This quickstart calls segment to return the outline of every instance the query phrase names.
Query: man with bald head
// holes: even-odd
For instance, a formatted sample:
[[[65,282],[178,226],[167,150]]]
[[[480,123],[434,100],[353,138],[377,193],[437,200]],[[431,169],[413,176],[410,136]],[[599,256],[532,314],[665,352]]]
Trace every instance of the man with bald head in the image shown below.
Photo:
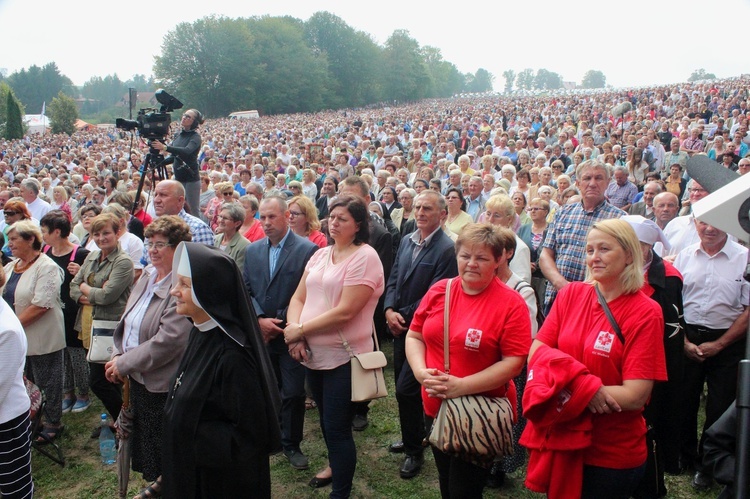
[[[192,241],[205,244],[209,246],[214,246],[214,235],[209,226],[204,222],[198,218],[189,214],[184,210],[185,202],[185,190],[183,186],[180,182],[173,180],[163,180],[158,183],[154,189],[153,202],[154,210],[158,218],[164,215],[176,215],[183,219],[189,227],[192,237]],[[150,262],[147,248],[149,244],[144,244],[144,250],[142,261],[146,262]],[[148,237],[144,242],[148,243]]]
[[[679,208],[679,199],[674,193],[668,192],[663,192],[656,195],[653,199],[654,220],[661,229],[664,230],[669,222],[671,222],[677,215]]]

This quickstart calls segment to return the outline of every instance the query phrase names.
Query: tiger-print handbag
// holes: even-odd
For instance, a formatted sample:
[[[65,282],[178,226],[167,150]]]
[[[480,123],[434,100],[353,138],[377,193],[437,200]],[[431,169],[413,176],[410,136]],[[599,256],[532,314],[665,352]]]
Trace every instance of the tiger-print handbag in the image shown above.
[[[481,467],[490,467],[495,457],[513,454],[513,409],[507,397],[490,397],[479,395],[467,395],[455,398],[443,400],[428,437],[428,442],[443,453],[456,456]],[[444,316],[444,370],[446,374],[450,372],[449,355],[449,303],[451,280],[446,285]]]

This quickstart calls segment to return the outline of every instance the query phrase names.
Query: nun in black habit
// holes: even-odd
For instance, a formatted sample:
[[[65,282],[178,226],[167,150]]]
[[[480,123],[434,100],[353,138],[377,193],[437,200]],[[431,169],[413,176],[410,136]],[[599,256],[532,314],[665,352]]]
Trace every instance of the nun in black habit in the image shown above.
[[[171,386],[165,408],[163,455],[163,485],[164,497],[180,499],[218,497],[271,497],[269,454],[281,450],[278,417],[280,401],[276,383],[262,339],[256,316],[249,302],[240,272],[231,258],[225,253],[199,243],[181,243],[177,248],[173,265],[174,286],[171,292],[176,298],[177,312],[191,318],[194,324],[186,350]]]

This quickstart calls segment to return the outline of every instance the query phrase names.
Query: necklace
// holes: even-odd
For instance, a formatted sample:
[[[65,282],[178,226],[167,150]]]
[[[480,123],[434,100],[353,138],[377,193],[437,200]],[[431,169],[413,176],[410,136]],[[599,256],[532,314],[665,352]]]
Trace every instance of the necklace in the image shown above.
[[[21,260],[20,258],[17,260],[14,266],[14,271],[18,273],[21,273],[28,269],[28,268],[36,262],[39,257],[40,257],[41,253],[37,254],[35,258],[28,263],[19,266],[18,264]]]

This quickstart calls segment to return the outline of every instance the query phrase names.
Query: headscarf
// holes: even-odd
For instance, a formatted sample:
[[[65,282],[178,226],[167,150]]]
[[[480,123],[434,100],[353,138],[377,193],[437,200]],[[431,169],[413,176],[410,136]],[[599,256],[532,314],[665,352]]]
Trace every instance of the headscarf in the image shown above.
[[[257,317],[250,303],[250,299],[243,281],[242,275],[235,262],[227,253],[200,243],[182,242],[177,247],[173,263],[173,282],[177,283],[178,275],[192,279],[192,295],[195,305],[203,309],[223,332],[242,347],[256,362],[259,367],[259,374],[265,402],[262,407],[267,413],[267,421],[277,421],[281,403],[278,387],[261,333]],[[269,441],[278,447],[280,440],[280,435],[272,435]],[[278,425],[272,425],[272,430],[278,432]],[[270,448],[269,453],[280,449]]]

